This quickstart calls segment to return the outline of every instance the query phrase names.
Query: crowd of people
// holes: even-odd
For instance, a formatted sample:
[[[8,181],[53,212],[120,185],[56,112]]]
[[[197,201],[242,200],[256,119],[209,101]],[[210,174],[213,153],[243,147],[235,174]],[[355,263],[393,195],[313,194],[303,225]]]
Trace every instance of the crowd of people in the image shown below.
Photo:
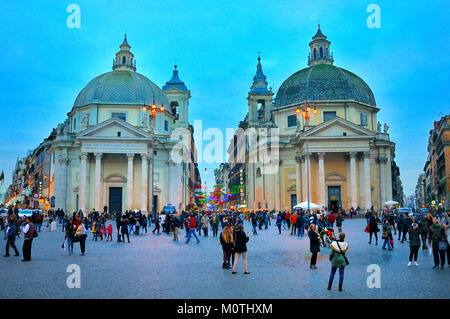
[[[249,274],[247,262],[247,244],[251,234],[244,231],[244,221],[248,220],[252,227],[252,235],[257,236],[259,231],[266,230],[274,223],[279,234],[286,230],[291,236],[309,238],[311,256],[310,269],[317,269],[317,258],[321,247],[330,248],[329,258],[331,263],[331,269],[328,286],[331,289],[335,274],[339,269],[339,292],[343,289],[344,268],[349,264],[346,254],[349,248],[342,230],[345,219],[357,214],[357,210],[350,210],[350,216],[340,209],[335,212],[323,208],[317,211],[309,211],[303,210],[271,212],[267,210],[250,211],[246,213],[228,210],[185,212],[170,211],[144,214],[137,210],[108,212],[106,206],[102,213],[95,210],[85,213],[80,210],[69,215],[60,209],[48,211],[47,228],[55,223],[59,224],[64,235],[62,247],[72,256],[74,243],[79,243],[81,255],[85,257],[87,236],[91,233],[93,241],[113,242],[114,221],[116,225],[117,242],[130,243],[130,234],[138,236],[147,234],[148,230],[152,230],[152,235],[172,234],[173,241],[179,241],[179,233],[184,230],[187,245],[193,236],[199,244],[201,237],[219,237],[223,255],[222,269],[232,269],[232,274],[236,274],[238,263],[242,256],[245,274]],[[378,246],[378,233],[381,227],[382,249],[394,250],[394,235],[400,244],[409,242],[410,250],[408,266],[417,265],[419,247],[433,254],[434,268],[444,268],[446,257],[450,268],[449,224],[450,218],[448,212],[434,216],[430,213],[417,219],[412,215],[396,214],[392,211],[386,210],[378,213],[372,209],[367,211],[365,216],[367,223],[365,231],[369,234],[369,244],[374,240]],[[16,257],[20,255],[15,243],[15,238],[24,235],[23,252],[23,261],[31,261],[31,249],[33,239],[38,236],[45,218],[44,214],[35,212],[30,216],[19,217],[17,210],[9,209],[7,216],[0,221],[7,242],[5,257],[9,257],[10,247],[14,250]],[[338,233],[336,237],[334,230],[336,226]]]
[[[402,244],[409,241],[410,251],[408,266],[411,266],[413,261],[415,266],[419,266],[418,261],[418,252],[421,246],[424,251],[429,250],[430,254],[433,254],[434,268],[444,268],[446,257],[450,268],[450,224],[449,226],[450,218],[449,213],[441,212],[435,214],[434,216],[430,213],[416,217],[411,213],[406,215],[402,213],[396,215],[393,211],[385,210],[379,215],[374,211],[370,212],[366,215],[367,225],[365,231],[369,233],[369,244],[372,244],[372,237],[375,237],[375,245],[378,245],[378,238],[377,233],[380,232],[379,224],[382,225],[381,232],[382,230],[381,238],[383,241],[382,249],[394,250],[394,236],[398,235],[397,241]]]

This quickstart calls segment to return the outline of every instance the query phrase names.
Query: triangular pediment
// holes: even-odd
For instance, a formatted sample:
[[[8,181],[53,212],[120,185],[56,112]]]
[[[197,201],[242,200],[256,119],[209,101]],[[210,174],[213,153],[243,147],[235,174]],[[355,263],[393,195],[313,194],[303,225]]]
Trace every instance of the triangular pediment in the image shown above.
[[[372,132],[362,127],[344,119],[339,117],[336,117],[315,127],[308,132],[308,137],[345,137],[343,136],[352,137],[373,137],[374,135]]]
[[[122,120],[115,118],[111,118],[96,125],[88,128],[78,133],[77,138],[80,139],[86,139],[93,138],[97,139],[102,138],[108,139],[113,138],[118,138],[118,132],[120,132],[120,139],[147,139],[151,138],[151,135],[141,129],[134,126]]]

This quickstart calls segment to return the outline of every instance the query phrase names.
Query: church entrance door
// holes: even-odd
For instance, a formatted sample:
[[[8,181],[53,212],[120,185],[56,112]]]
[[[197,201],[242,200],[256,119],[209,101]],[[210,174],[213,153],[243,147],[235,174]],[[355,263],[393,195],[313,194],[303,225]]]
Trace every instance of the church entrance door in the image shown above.
[[[109,190],[109,212],[114,213],[116,210],[120,212],[122,211],[122,187],[110,187]]]
[[[329,210],[334,212],[335,214],[341,204],[341,187],[339,186],[328,186],[328,206]]]

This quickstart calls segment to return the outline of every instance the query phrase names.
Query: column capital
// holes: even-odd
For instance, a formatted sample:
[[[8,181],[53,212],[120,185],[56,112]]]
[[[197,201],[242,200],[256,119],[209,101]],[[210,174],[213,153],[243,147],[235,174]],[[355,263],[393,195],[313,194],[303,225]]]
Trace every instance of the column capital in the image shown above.
[[[386,164],[387,162],[387,158],[385,157],[376,157],[375,159],[376,163],[380,164],[383,163],[381,164]]]
[[[348,151],[350,158],[355,158],[357,153],[356,151],[350,151],[349,153]]]
[[[80,159],[85,160],[87,159],[88,155],[88,153],[86,152],[81,152],[80,155]]]
[[[97,158],[101,158],[103,154],[104,153],[99,152],[95,152],[94,155],[96,158],[97,160]]]
[[[148,154],[144,153],[141,153],[140,155],[142,160],[144,161],[148,160]]]
[[[298,162],[302,162],[303,160],[303,156],[295,156],[295,161]]]
[[[323,159],[326,153],[324,152],[317,152],[317,154],[319,158],[319,159]]]
[[[133,153],[128,153],[126,154],[129,161],[133,160],[135,154]]]

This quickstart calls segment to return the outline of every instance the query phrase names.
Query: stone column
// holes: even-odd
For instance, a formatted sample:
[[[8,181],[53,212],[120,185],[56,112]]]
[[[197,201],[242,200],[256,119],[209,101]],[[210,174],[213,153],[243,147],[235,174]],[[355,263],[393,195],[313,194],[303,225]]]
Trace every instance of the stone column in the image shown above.
[[[298,199],[298,203],[300,203],[304,201],[307,201],[307,170],[306,157],[304,156],[303,155],[301,159],[302,173],[301,171],[302,179],[302,195],[301,199]]]
[[[349,152],[350,158],[350,187],[351,205],[355,210],[358,205],[357,204],[357,192],[356,165],[356,161],[355,156],[356,158],[356,152]]]
[[[90,176],[91,178],[90,169],[91,165],[89,157],[89,155],[88,154],[86,165],[86,181],[87,179],[86,186],[86,210],[89,211],[90,205],[93,205],[92,200],[93,197],[91,196],[90,187]]]
[[[387,155],[387,161],[385,170],[386,178],[386,201],[388,201],[392,200],[392,176],[391,159],[391,155],[390,148],[388,148]]]
[[[134,196],[133,187],[134,180],[133,177],[133,163],[134,153],[127,153],[128,164],[127,167],[127,209],[132,211],[133,207],[133,194]]]
[[[370,165],[370,152],[364,152],[364,198],[365,208],[366,210],[371,208],[372,204],[371,197],[371,186]]]
[[[59,169],[59,181],[58,183],[59,187],[58,195],[60,196],[55,196],[56,204],[56,208],[62,208],[67,214],[67,209],[68,209],[66,201],[67,195],[66,197],[67,189],[67,165],[68,159],[66,154],[67,150],[61,150],[61,152],[58,159]]]
[[[386,192],[385,191],[386,187],[385,178],[385,163],[388,161],[386,160],[388,159],[379,157],[378,159],[377,157],[377,162],[379,165],[380,183],[380,187],[379,191],[380,195],[380,209],[383,205],[383,204],[386,200],[385,196]]]
[[[103,210],[101,206],[102,200],[101,202],[102,196],[102,191],[101,170],[101,161],[102,153],[94,153],[95,157],[95,170],[94,191],[95,195],[94,200],[94,208],[99,212]]]
[[[83,212],[87,212],[87,158],[88,154],[86,152],[82,152],[80,155],[80,175],[79,194],[79,198],[80,202],[79,207]]]
[[[325,152],[319,152],[318,155],[318,189],[317,189],[319,201],[318,205],[325,206],[325,183],[324,164],[324,160]]]
[[[141,155],[142,164],[141,173],[141,211],[143,212],[147,212],[148,194],[148,155],[143,153]]]
[[[301,180],[301,176],[303,175],[301,171],[301,163],[302,159],[300,156],[296,156],[295,158],[296,162],[296,191],[297,203],[301,203],[302,196],[301,189],[301,184],[302,186]]]
[[[275,210],[280,210],[280,174],[282,173],[281,166],[281,161],[279,161],[278,169],[276,173],[275,171]],[[297,173],[299,173],[298,171]]]

